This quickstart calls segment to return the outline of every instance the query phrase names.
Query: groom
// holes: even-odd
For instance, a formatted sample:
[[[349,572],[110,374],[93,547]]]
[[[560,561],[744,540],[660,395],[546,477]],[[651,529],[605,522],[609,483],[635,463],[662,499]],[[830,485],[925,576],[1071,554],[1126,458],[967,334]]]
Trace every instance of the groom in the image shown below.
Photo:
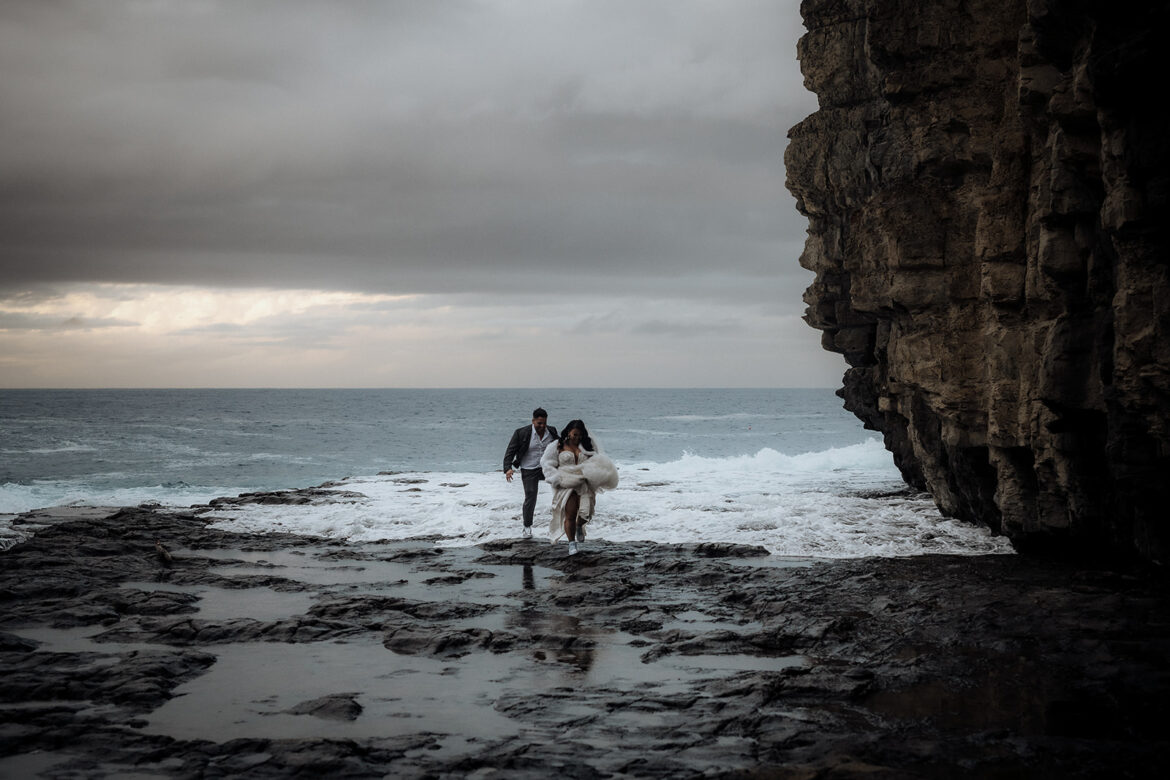
[[[547,425],[547,412],[542,408],[538,408],[533,411],[532,423],[517,429],[513,434],[504,455],[503,467],[506,480],[511,483],[516,466],[520,469],[525,495],[523,506],[523,538],[531,538],[534,511],[538,493],[539,483],[543,478],[543,473],[540,467],[540,459],[548,445],[557,439],[556,429]]]

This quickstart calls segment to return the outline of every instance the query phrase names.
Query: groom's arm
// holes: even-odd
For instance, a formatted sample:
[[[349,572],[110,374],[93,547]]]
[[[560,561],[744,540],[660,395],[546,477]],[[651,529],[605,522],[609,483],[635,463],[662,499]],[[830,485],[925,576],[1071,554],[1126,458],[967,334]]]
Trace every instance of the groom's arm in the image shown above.
[[[513,463],[515,462],[516,456],[523,442],[522,429],[518,429],[512,436],[504,455],[503,466],[503,471],[506,473],[512,470]]]

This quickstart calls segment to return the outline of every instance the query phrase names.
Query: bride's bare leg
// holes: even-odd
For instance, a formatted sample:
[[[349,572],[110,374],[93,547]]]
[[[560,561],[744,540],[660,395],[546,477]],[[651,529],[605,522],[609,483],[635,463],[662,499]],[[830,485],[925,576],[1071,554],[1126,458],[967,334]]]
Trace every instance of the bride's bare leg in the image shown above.
[[[580,496],[574,492],[566,499],[564,511],[564,529],[568,541],[574,541],[576,537],[576,532],[577,518],[580,502]]]

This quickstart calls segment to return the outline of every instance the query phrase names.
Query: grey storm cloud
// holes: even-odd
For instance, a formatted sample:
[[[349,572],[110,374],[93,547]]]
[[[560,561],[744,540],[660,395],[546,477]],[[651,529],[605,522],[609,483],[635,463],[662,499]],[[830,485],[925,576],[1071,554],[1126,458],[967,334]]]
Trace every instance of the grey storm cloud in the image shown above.
[[[760,302],[784,288],[796,308],[809,276],[795,265],[805,226],[783,186],[785,130],[816,107],[802,87],[793,49],[800,27],[796,0],[509,2],[325,2],[169,0],[13,1],[0,4],[0,284],[11,295],[36,286],[98,281],[346,289],[376,292],[498,293],[538,286],[634,294],[725,295]]]
[[[62,318],[48,315],[0,311],[0,330],[29,331],[85,331],[109,328],[133,327],[139,324],[135,322],[116,318],[75,316]]]

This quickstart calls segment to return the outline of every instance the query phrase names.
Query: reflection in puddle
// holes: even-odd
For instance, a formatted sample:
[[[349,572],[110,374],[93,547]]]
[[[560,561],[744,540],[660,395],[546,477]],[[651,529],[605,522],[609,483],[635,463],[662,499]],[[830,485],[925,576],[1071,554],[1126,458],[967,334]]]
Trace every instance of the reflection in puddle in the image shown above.
[[[312,585],[337,589],[347,588],[365,593],[375,593],[388,586],[399,597],[418,600],[457,600],[499,605],[515,603],[509,595],[519,590],[533,590],[545,587],[551,578],[560,576],[559,572],[545,567],[524,565],[517,578],[517,567],[510,565],[471,565],[455,557],[446,575],[432,565],[417,568],[412,563],[376,560],[348,561],[321,560],[303,555],[255,553],[250,561],[211,567],[209,573],[222,577],[267,576],[300,581]],[[225,554],[216,557],[242,561],[241,556]]]
[[[742,671],[773,672],[809,665],[811,661],[803,656],[760,656],[735,654],[667,655],[647,663],[642,660],[646,642],[628,633],[584,624],[577,616],[529,608],[506,613],[503,617],[507,629],[535,639],[536,648],[530,654],[538,663],[562,666],[560,672],[548,667],[543,683],[550,685],[597,685],[607,687],[626,684],[670,687],[672,683],[680,690],[690,688],[695,680],[708,679]],[[735,627],[725,622],[708,621],[716,631]]]
[[[540,664],[551,663],[570,668],[550,671],[558,678],[553,682],[546,683],[552,686],[570,684],[593,667],[596,657],[596,644],[605,640],[609,633],[585,626],[577,616],[528,607],[507,613],[505,617],[508,630],[534,640],[536,647],[530,651],[531,658]]]
[[[498,684],[512,673],[513,660],[483,652],[469,662],[399,655],[384,648],[377,636],[354,642],[325,642],[306,644],[251,643],[216,646],[217,662],[201,677],[178,686],[174,697],[150,714],[144,732],[185,739],[286,738],[310,737],[341,738],[380,737],[427,732],[493,739],[515,733],[519,727],[492,709]],[[357,691],[363,713],[353,722],[341,722],[283,712],[302,702],[332,694]]]
[[[351,739],[416,734],[446,735],[439,750],[450,755],[484,740],[520,737],[533,723],[504,716],[495,706],[503,697],[560,697],[550,710],[558,719],[577,714],[585,719],[609,712],[609,704],[630,692],[652,704],[655,696],[699,690],[696,681],[724,678],[744,672],[775,672],[809,663],[804,658],[733,655],[666,655],[644,664],[645,639],[617,629],[589,610],[537,608],[535,602],[548,600],[565,575],[537,565],[476,565],[470,558],[476,551],[445,553],[443,560],[362,560],[303,551],[248,552],[228,551],[186,551],[218,560],[211,571],[222,576],[267,575],[307,582],[309,589],[290,593],[263,586],[233,589],[140,582],[124,583],[126,588],[192,593],[199,597],[192,619],[222,621],[240,617],[270,622],[306,614],[318,599],[393,588],[394,595],[409,600],[504,606],[464,618],[440,621],[442,630],[480,629],[513,636],[492,647],[510,648],[505,652],[475,651],[453,658],[399,654],[385,648],[381,631],[372,630],[353,640],[300,643],[253,642],[200,647],[218,658],[205,673],[176,687],[174,696],[148,715],[143,731],[181,739],[294,738],[305,737]],[[686,601],[684,594],[662,589],[645,609],[662,616],[665,595],[673,613],[666,628],[694,632],[746,630],[714,605]],[[15,633],[47,644],[44,649],[112,655],[157,645],[92,641],[105,626],[82,629],[26,629]],[[353,691],[362,711],[354,721],[329,720],[288,711],[306,701]],[[636,718],[657,717],[652,711],[638,710]],[[762,565],[757,558],[744,565]]]

